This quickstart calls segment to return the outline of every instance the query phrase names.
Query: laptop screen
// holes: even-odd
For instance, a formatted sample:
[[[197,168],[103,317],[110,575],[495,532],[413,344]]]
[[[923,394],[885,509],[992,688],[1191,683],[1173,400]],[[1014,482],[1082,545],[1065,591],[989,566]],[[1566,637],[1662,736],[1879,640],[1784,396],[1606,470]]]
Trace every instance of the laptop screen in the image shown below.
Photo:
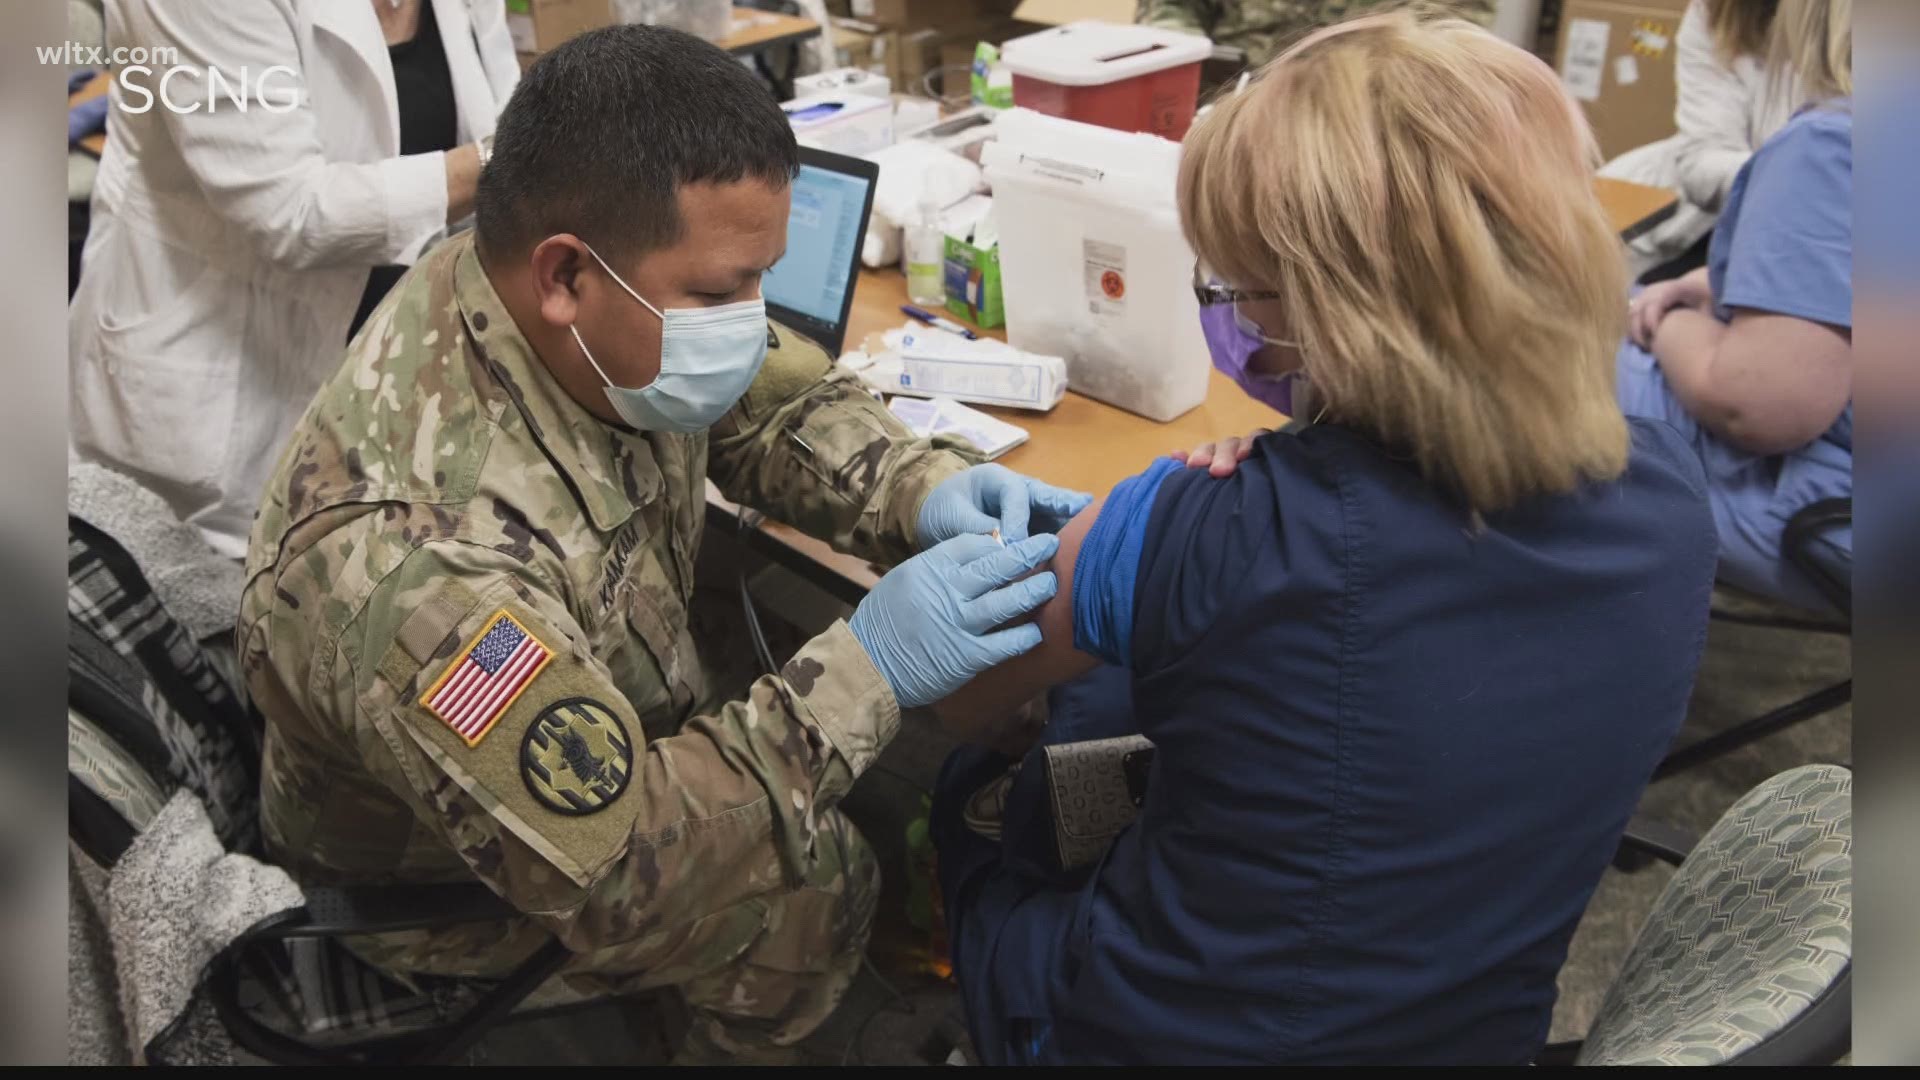
[[[844,328],[842,322],[857,271],[859,251],[870,206],[873,174],[870,168],[856,174],[805,161],[806,154],[792,189],[786,254],[763,279],[763,294],[769,305],[798,316],[796,328],[818,338],[830,349],[837,349]]]

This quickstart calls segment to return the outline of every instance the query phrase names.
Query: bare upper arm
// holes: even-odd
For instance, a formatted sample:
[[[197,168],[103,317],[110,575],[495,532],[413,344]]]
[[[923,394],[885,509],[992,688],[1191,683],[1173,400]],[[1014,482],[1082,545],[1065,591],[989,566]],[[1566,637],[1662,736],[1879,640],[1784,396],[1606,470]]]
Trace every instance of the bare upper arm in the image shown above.
[[[1038,609],[1032,618],[1042,631],[1042,643],[1028,653],[990,669],[933,707],[944,723],[963,733],[979,725],[989,725],[1009,716],[1054,685],[1071,679],[1097,666],[1100,660],[1074,648],[1074,577],[1081,549],[1105,502],[1098,497],[1061,530],[1059,547],[1050,567],[1059,582],[1055,596]]]
[[[1713,382],[1728,396],[1726,432],[1730,440],[1757,454],[1786,453],[1809,443],[1834,424],[1851,397],[1851,329],[1782,314],[1738,308],[1718,346]]]
[[[1094,665],[1096,659],[1074,649],[1073,621],[1073,579],[1083,545],[1106,500],[1102,496],[1096,499],[1061,529],[1059,546],[1051,566],[1058,579],[1058,589],[1054,597],[1036,611],[1035,620],[1043,635],[1042,645],[1034,650],[1036,665],[1048,670],[1074,668],[1067,675],[1078,674]],[[1075,655],[1088,661],[1083,665],[1076,665],[1072,659]]]

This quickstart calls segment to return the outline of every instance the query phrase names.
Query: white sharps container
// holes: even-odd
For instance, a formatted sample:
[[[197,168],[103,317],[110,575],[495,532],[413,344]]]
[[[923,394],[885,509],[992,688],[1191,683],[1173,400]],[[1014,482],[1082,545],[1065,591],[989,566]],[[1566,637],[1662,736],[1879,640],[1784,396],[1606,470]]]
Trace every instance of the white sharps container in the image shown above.
[[[1000,228],[1000,253],[1008,342],[1027,351],[1064,357],[1072,390],[1156,420],[1167,421],[1200,404],[1207,394],[1209,363],[1191,285],[1195,258],[1180,230],[1174,195],[1180,145],[1157,137],[1082,124],[1015,108],[996,121],[997,138],[983,148],[981,163],[991,184]]]

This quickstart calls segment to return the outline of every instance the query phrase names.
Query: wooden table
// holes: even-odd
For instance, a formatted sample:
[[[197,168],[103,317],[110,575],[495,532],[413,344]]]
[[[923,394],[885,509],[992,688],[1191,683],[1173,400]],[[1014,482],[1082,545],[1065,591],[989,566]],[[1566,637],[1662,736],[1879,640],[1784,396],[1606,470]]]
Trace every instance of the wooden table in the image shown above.
[[[1218,437],[1282,425],[1287,418],[1247,396],[1218,371],[1209,370],[1209,395],[1199,406],[1167,423],[1156,422],[1070,391],[1054,409],[1045,413],[989,406],[974,407],[1028,430],[1029,440],[995,460],[1009,468],[1062,487],[1103,495],[1121,480],[1140,472],[1156,457]],[[878,570],[862,560],[842,554],[784,524],[768,521],[748,540],[751,546],[852,604],[877,580]],[[861,270],[853,299],[846,341],[850,349],[871,333],[887,330],[908,321],[899,308],[909,302],[903,274],[891,270]],[[710,493],[710,524],[732,528],[737,507]],[[1004,329],[986,330],[973,326],[982,336],[1005,340]],[[950,316],[972,327],[964,317]]]
[[[1187,449],[1210,438],[1284,424],[1285,417],[1241,392],[1229,379],[1210,368],[1208,396],[1199,406],[1163,424],[1070,391],[1054,409],[1044,412],[989,406],[973,406],[1030,431],[1029,440],[996,460],[1008,467],[1059,486],[1101,494],[1175,448]],[[855,347],[867,334],[897,327],[908,321],[899,308],[908,302],[904,276],[894,270],[863,270],[854,296],[847,339],[848,347]],[[982,336],[1005,340],[1005,329],[977,330]],[[948,315],[957,322],[972,326],[964,317]]]
[[[1625,241],[1631,241],[1672,216],[1677,211],[1678,197],[1674,191],[1608,178],[1596,178],[1596,190],[1615,227]]]
[[[982,410],[1029,430],[1029,440],[997,460],[1008,467],[1055,485],[1104,495],[1117,482],[1141,471],[1154,459],[1176,449],[1188,449],[1204,441],[1280,425],[1287,418],[1248,397],[1220,372],[1209,370],[1209,392],[1202,404],[1169,422],[1159,423],[1070,391],[1050,413],[982,406]],[[766,522],[746,537],[750,546],[853,605],[878,578],[878,569],[780,523]],[[846,347],[856,347],[868,334],[896,327],[907,321],[899,306],[908,302],[904,277],[896,269],[860,272],[849,319]],[[1673,214],[1677,199],[1673,192],[1603,178],[1597,181],[1598,194],[1616,228],[1628,239]],[[709,491],[709,518],[714,527],[736,528],[738,508]],[[982,335],[1004,340],[1005,331],[974,328]],[[948,315],[965,325],[966,318]]]
[[[795,43],[821,34],[821,25],[808,18],[736,6],[732,10],[732,21],[728,35],[715,44],[731,53],[742,55],[758,52],[780,45]]]

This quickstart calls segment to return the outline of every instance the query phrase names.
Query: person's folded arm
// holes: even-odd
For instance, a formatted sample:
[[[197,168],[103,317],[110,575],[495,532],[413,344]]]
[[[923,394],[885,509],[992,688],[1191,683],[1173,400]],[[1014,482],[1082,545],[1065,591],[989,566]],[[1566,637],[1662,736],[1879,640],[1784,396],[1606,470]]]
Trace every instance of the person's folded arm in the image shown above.
[[[1678,308],[1662,319],[1653,348],[1669,383],[1693,416],[1722,439],[1758,455],[1786,453],[1812,442],[1835,422],[1851,397],[1851,329],[1775,313],[1735,308],[1732,321],[1724,324],[1706,312]]]
[[[1850,401],[1852,300],[1851,121],[1843,112],[1814,112],[1792,123],[1754,156],[1734,219],[1723,222],[1715,250],[1724,245],[1727,253],[1714,278],[1713,312],[1679,309],[1668,313],[1655,330],[1652,349],[1673,389],[1694,416],[1724,440],[1757,454],[1779,454],[1804,446],[1830,427]]]

